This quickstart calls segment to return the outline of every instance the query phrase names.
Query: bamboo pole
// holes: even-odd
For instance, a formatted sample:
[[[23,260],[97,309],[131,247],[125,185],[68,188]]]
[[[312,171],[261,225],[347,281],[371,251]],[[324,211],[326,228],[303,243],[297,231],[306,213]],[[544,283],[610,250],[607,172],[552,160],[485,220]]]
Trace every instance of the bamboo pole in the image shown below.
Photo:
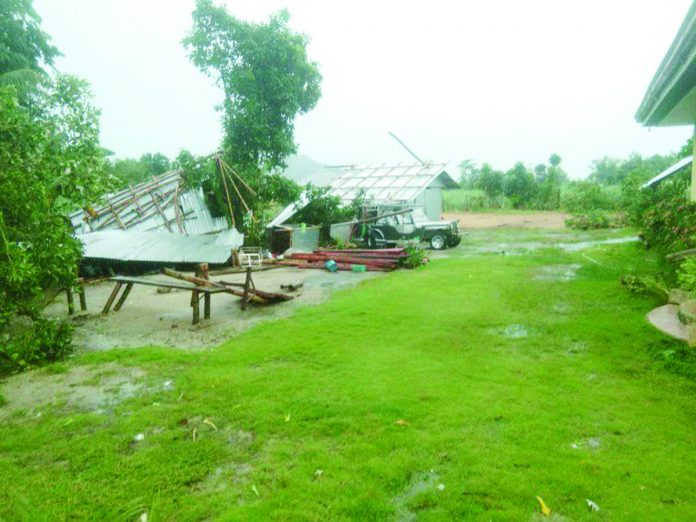
[[[236,228],[236,223],[231,202],[231,200],[228,189],[224,173],[222,169],[221,163],[221,159],[218,154],[216,157],[216,163],[222,179],[225,193],[226,195],[228,207],[230,214],[233,227]]]
[[[235,295],[239,297],[243,297],[245,293],[228,287],[222,284],[204,279],[184,274],[164,267],[161,272],[165,275],[192,283],[198,286],[208,287],[221,289],[228,293]],[[259,304],[267,304],[266,300],[256,295],[251,297],[252,301]]]

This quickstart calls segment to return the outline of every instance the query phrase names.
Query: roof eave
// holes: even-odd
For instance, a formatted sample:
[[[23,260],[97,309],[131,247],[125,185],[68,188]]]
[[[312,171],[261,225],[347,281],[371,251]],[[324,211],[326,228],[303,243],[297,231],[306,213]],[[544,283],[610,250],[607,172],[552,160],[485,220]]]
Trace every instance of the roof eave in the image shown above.
[[[689,90],[688,86],[693,84],[693,76],[696,72],[696,1],[691,6],[675,38],[657,70],[650,84],[635,116],[636,120],[645,126],[659,126]]]

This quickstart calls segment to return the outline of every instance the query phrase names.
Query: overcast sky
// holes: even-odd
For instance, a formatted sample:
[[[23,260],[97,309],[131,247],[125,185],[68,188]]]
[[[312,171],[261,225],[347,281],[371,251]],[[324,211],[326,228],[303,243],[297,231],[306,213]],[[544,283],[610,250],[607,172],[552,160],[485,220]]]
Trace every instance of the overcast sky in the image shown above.
[[[295,131],[300,153],[327,164],[408,162],[412,159],[387,133],[393,130],[422,158],[451,162],[453,172],[458,161],[469,158],[507,170],[519,159],[530,165],[546,161],[552,151],[561,155],[566,170],[573,178],[586,177],[591,160],[602,156],[625,157],[633,151],[646,155],[677,150],[692,133],[691,127],[643,129],[633,117],[650,81],[689,8],[690,0],[565,0],[375,1],[234,0],[226,3],[230,12],[240,18],[260,21],[285,6],[291,14],[291,27],[310,36],[309,57],[319,63],[323,77],[321,101],[312,112],[298,119]],[[190,26],[194,0],[34,0],[34,5],[55,44],[65,56],[56,63],[60,70],[83,77],[92,84],[96,104],[102,109],[102,144],[121,157],[137,157],[146,152],[161,152],[173,158],[183,148],[201,154],[215,151],[221,139],[219,117],[214,108],[223,95],[213,82],[191,65],[180,42]]]

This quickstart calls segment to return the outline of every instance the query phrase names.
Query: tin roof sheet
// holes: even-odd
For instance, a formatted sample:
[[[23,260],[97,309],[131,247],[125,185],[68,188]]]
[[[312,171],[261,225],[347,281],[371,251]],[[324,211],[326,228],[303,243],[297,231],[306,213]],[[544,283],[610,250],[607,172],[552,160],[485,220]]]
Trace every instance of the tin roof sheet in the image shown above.
[[[642,185],[641,188],[646,188],[654,185],[660,182],[664,179],[679,171],[687,166],[693,162],[693,156],[687,156],[665,170]]]
[[[345,205],[350,203],[362,192],[376,204],[410,202],[437,179],[441,181],[445,187],[456,188],[457,184],[446,171],[446,163],[427,163],[423,164],[400,165],[392,166],[383,165],[379,166],[348,167],[331,184],[331,193],[339,197]]]
[[[76,234],[81,234],[104,230],[163,231],[190,234],[206,234],[229,229],[226,217],[213,217],[207,207],[202,189],[183,189],[183,180],[179,169],[152,178],[144,182],[105,196],[104,204],[93,209],[76,211],[69,216]]]
[[[233,228],[214,234],[198,235],[175,234],[159,231],[108,230],[76,235],[83,244],[85,258],[141,262],[186,263],[225,263],[231,255],[231,249],[242,247],[244,236]]]

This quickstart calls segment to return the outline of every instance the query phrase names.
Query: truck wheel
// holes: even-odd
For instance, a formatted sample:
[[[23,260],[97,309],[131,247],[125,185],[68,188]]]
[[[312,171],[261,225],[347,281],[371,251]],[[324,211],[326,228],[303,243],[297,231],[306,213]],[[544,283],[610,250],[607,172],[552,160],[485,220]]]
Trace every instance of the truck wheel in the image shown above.
[[[440,234],[435,234],[430,240],[430,244],[431,248],[435,250],[439,250],[444,249],[446,245],[446,241],[444,236]]]

